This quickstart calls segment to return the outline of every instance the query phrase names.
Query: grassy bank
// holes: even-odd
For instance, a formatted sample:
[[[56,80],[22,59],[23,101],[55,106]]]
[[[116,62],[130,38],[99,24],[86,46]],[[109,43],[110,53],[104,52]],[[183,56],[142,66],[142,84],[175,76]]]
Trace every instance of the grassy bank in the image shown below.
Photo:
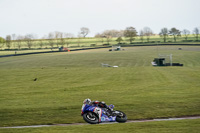
[[[104,49],[48,54],[32,55],[16,57],[0,58],[0,81],[1,85],[0,92],[0,126],[34,125],[43,124],[68,123],[84,122],[80,115],[82,102],[86,98],[90,98],[93,100],[102,100],[110,104],[114,104],[118,110],[124,111],[127,115],[129,119],[139,119],[150,118],[169,117],[191,115],[200,115],[199,81],[200,77],[200,47],[196,46],[182,46],[182,50],[178,50],[177,46],[164,46],[160,47],[139,47],[127,48],[123,51],[109,52],[108,49]],[[158,53],[173,54],[173,61],[183,63],[184,67],[152,67],[151,62],[157,55]],[[107,63],[111,65],[118,65],[120,68],[103,68],[100,63]],[[36,77],[38,81],[33,81]]]

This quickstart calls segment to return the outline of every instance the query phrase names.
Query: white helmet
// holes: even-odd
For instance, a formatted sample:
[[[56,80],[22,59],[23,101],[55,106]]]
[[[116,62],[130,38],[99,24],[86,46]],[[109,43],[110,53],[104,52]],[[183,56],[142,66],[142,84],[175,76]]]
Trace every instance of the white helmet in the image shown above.
[[[83,103],[84,104],[90,104],[91,102],[92,101],[88,98],[84,100]]]

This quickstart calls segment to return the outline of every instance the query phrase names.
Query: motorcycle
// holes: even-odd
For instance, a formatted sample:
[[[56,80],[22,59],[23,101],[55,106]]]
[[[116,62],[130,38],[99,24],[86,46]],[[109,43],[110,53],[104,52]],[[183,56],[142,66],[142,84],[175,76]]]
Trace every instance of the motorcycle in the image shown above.
[[[127,117],[126,114],[121,111],[115,110],[115,111],[113,110],[114,106],[113,104],[109,105],[109,107],[112,111],[109,110],[105,108],[101,108],[97,106],[93,105],[83,104],[82,106],[81,115],[85,121],[91,124],[97,124],[103,122],[116,122],[123,123],[127,121]]]

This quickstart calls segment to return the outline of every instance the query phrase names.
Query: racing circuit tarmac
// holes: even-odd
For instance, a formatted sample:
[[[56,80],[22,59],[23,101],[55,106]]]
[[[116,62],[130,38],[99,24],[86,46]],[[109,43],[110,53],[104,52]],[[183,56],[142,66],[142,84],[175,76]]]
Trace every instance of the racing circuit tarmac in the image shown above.
[[[178,120],[193,119],[200,119],[200,116],[190,116],[192,117],[187,117],[171,118],[156,119],[152,119],[136,120],[129,120],[125,123],[132,123],[143,122],[147,122],[162,121],[171,121]],[[87,123],[73,123],[71,124],[61,124],[45,125],[36,125],[26,126],[22,126],[6,127],[0,127],[1,128],[32,128],[45,127],[60,126],[68,126],[83,125],[91,125]],[[119,122],[105,122],[103,123],[99,123],[102,124],[114,124]]]

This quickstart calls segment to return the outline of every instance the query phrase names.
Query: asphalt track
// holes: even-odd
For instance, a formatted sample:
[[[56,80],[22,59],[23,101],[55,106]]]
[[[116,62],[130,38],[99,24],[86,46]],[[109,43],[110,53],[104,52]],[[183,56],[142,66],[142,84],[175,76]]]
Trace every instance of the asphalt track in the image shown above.
[[[153,119],[136,120],[129,120],[125,123],[133,123],[144,122],[148,122],[163,121],[170,121],[179,120],[194,119],[200,119],[200,116],[192,116],[188,117],[185,117],[173,118]],[[73,123],[71,124],[61,124],[45,125],[38,125],[22,126],[6,127],[0,127],[1,128],[34,128],[45,127],[60,126],[68,126],[83,125],[91,125],[87,123]],[[99,123],[102,124],[115,124],[119,122],[107,122],[105,123]]]

